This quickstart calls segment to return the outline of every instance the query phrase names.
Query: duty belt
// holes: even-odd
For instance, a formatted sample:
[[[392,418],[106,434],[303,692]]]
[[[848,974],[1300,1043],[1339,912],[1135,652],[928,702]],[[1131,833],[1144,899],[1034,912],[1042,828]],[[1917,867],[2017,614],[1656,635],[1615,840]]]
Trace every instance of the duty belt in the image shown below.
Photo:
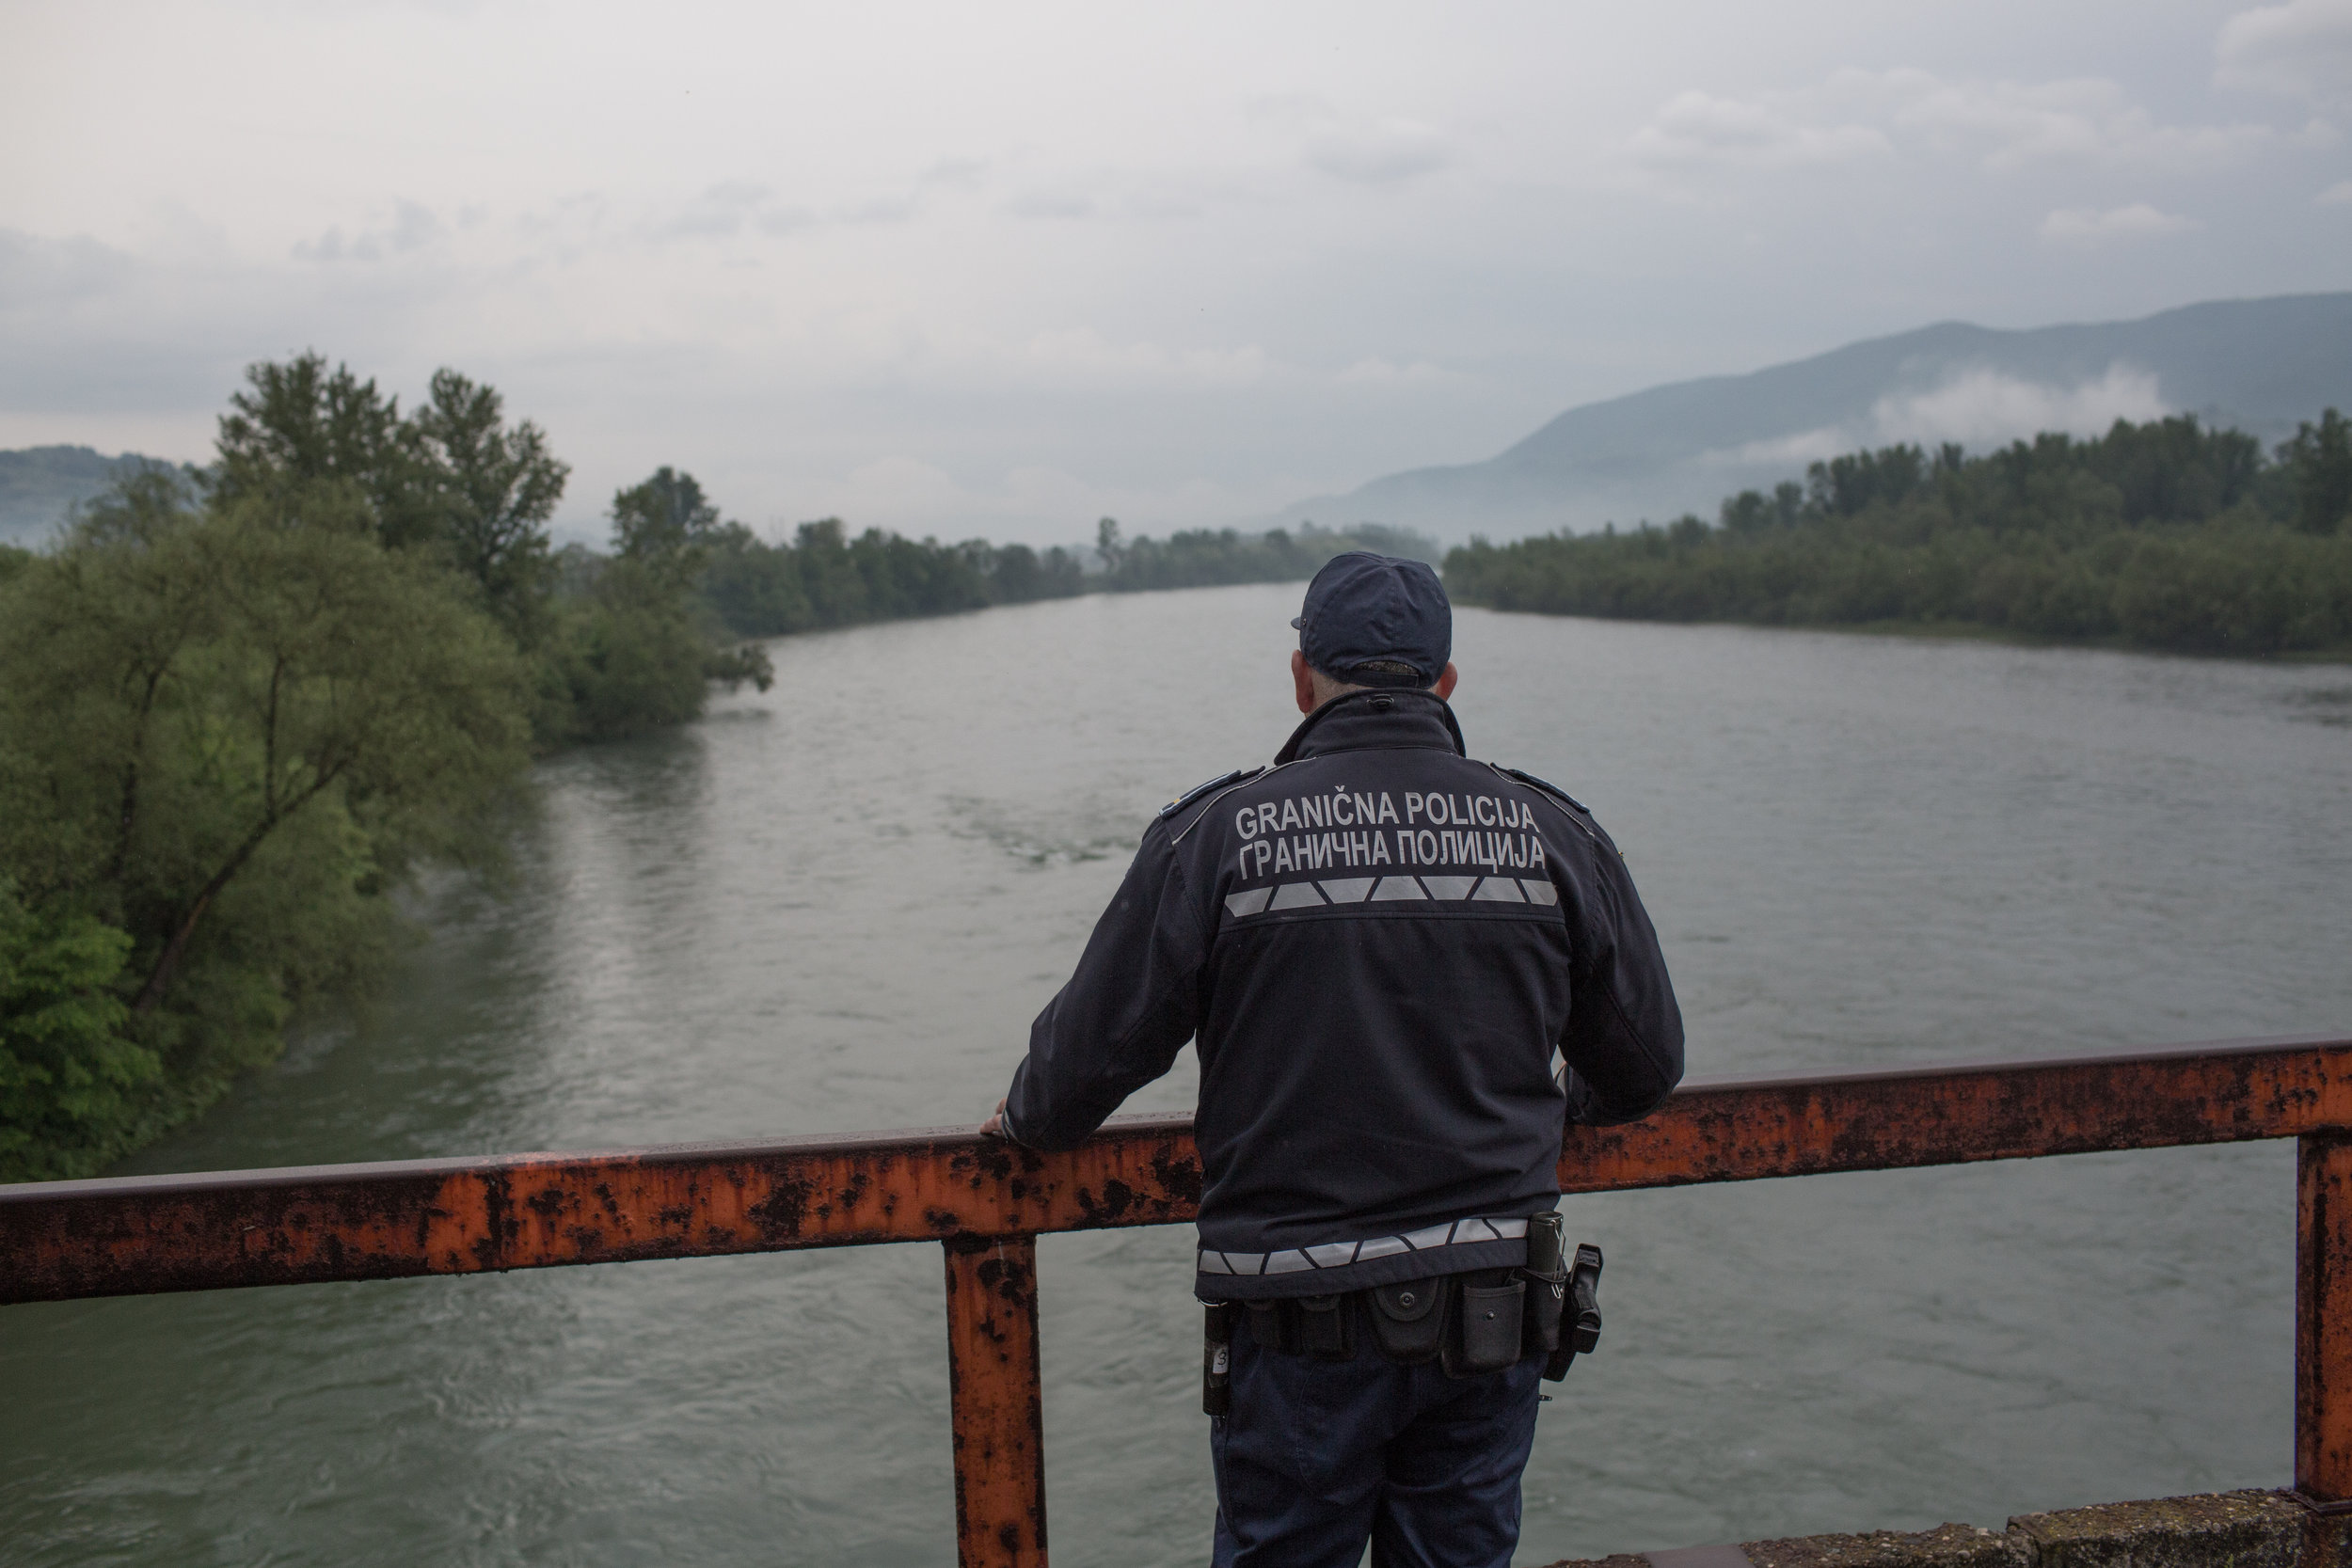
[[[1212,1416],[1224,1415],[1229,1404],[1232,1331],[1241,1311],[1248,1311],[1251,1337],[1263,1350],[1335,1361],[1352,1360],[1365,1336],[1381,1356],[1403,1365],[1438,1361],[1449,1377],[1474,1377],[1498,1371],[1532,1355],[1544,1357],[1543,1377],[1559,1382],[1578,1354],[1595,1349],[1601,1324],[1596,1293],[1603,1261],[1598,1246],[1578,1245],[1572,1266],[1563,1255],[1560,1218],[1555,1212],[1525,1222],[1529,1259],[1522,1268],[1468,1271],[1323,1295],[1206,1304],[1203,1409]]]

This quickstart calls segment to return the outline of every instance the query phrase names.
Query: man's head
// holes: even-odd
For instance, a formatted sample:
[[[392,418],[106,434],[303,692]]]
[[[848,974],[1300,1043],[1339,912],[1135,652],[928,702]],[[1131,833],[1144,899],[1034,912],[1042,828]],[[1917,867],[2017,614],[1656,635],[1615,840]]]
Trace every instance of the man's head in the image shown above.
[[[1309,713],[1335,697],[1361,689],[1383,688],[1422,689],[1449,698],[1458,677],[1451,662],[1451,607],[1437,573],[1425,562],[1358,551],[1336,556],[1319,571],[1308,588],[1301,614],[1291,623],[1300,633],[1300,647],[1290,659],[1299,710]]]

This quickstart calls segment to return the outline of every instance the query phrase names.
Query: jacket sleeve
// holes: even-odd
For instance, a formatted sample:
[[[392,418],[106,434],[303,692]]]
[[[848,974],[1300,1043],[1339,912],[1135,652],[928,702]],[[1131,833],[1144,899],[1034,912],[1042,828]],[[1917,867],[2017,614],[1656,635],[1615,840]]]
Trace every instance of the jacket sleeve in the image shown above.
[[[1592,844],[1590,874],[1581,878],[1572,939],[1571,1013],[1559,1043],[1570,1123],[1606,1125],[1640,1120],[1661,1105],[1684,1074],[1684,1026],[1655,931],[1619,852],[1602,835]]]
[[[1150,830],[1113,902],[1099,919],[1073,977],[1033,1022],[1028,1053],[1016,1069],[1008,1094],[1004,1127],[1013,1141],[1041,1149],[1071,1148],[1084,1140],[1135,1090],[1165,1074],[1198,1025],[1200,980],[1208,947],[1204,921],[1179,865],[1163,824]]]

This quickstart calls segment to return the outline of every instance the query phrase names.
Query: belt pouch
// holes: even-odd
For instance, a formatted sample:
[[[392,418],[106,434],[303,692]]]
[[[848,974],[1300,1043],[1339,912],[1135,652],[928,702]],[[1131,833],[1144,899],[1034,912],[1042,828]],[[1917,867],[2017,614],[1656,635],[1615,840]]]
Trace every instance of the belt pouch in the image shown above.
[[[1297,1311],[1293,1302],[1279,1300],[1248,1303],[1250,1331],[1253,1338],[1262,1349],[1290,1354],[1300,1354],[1301,1348]]]
[[[1300,1327],[1300,1340],[1304,1353],[1320,1360],[1342,1361],[1352,1359],[1354,1348],[1351,1330],[1352,1302],[1348,1294],[1329,1294],[1295,1298]]]
[[[1381,1354],[1391,1362],[1409,1364],[1428,1362],[1439,1354],[1447,1314],[1444,1308],[1449,1281],[1443,1276],[1369,1288],[1365,1292],[1375,1340]]]
[[[1484,1286],[1464,1282],[1458,1291],[1454,1319],[1458,1330],[1446,1340],[1445,1370],[1451,1376],[1467,1377],[1498,1371],[1518,1362],[1522,1352],[1522,1317],[1527,1286],[1524,1278],[1511,1277],[1503,1284]]]
[[[1204,1303],[1204,1350],[1202,1404],[1203,1413],[1212,1417],[1220,1417],[1229,1414],[1231,1399],[1231,1334],[1233,1307],[1226,1303]]]

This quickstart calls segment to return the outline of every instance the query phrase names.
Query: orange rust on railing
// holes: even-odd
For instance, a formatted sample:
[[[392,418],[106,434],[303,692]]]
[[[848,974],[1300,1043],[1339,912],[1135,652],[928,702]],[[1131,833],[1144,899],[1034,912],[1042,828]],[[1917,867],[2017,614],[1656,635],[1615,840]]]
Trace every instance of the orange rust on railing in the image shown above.
[[[951,1421],[960,1562],[1042,1568],[1046,1560],[1041,1395],[1039,1360],[1036,1261],[1034,1237],[960,1238],[946,1243]]]
[[[1045,1555],[1035,1328],[1035,1234],[1193,1219],[1202,1180],[1188,1117],[1118,1117],[1078,1150],[1042,1155],[954,1129],[788,1140],[0,1186],[0,1303],[268,1284],[293,1284],[930,1240],[946,1243],[960,1543],[964,1564],[1043,1565]],[[2083,1056],[1690,1083],[1645,1123],[1567,1131],[1559,1174],[1565,1192],[1600,1191],[2282,1137],[2299,1138],[2296,1488],[2318,1504],[2352,1500],[2352,1038],[2311,1037],[2228,1042]]]

